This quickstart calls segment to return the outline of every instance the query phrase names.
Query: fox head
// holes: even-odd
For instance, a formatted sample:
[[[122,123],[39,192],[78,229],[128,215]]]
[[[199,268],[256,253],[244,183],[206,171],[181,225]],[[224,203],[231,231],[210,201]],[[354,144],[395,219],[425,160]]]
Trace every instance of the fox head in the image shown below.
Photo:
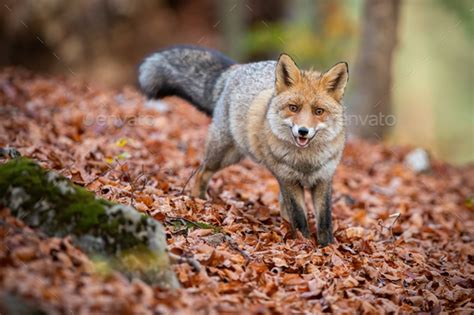
[[[324,73],[313,71],[302,71],[288,55],[282,54],[277,62],[275,74],[275,95],[271,102],[267,113],[267,117],[272,131],[281,140],[288,141],[300,148],[307,148],[315,138],[324,142],[333,140],[344,128],[344,109],[341,103],[348,77],[348,65],[344,62],[338,63]]]

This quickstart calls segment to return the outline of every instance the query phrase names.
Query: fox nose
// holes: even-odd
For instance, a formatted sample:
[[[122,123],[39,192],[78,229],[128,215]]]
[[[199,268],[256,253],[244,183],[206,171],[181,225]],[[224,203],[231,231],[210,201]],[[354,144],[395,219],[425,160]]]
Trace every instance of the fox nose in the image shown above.
[[[305,136],[309,133],[309,130],[308,129],[304,127],[300,127],[298,130],[298,133],[299,135],[304,137]]]

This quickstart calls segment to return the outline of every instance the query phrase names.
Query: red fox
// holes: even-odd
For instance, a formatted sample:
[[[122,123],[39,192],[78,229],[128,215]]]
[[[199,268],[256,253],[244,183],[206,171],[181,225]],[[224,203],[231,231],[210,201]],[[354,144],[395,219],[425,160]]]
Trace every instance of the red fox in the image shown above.
[[[179,95],[213,117],[209,130],[204,161],[196,175],[192,195],[204,199],[209,181],[215,172],[239,161],[246,156],[267,167],[278,180],[280,187],[279,199],[282,217],[290,222],[293,231],[300,230],[305,237],[310,236],[305,210],[304,189],[308,188],[311,193],[317,222],[317,233],[318,243],[323,246],[333,242],[331,211],[331,194],[332,178],[341,157],[345,142],[344,108],[341,104],[348,78],[348,65],[344,62],[338,63],[324,73],[300,70],[290,56],[282,54],[277,61],[266,61],[239,65],[215,50],[183,46],[179,46],[156,53],[145,59],[139,70],[140,87],[149,98],[157,98],[169,95]]]

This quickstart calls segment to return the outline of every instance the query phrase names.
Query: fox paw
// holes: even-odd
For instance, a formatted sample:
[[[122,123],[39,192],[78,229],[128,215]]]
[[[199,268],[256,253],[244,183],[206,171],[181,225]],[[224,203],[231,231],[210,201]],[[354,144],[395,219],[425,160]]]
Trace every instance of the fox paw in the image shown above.
[[[332,233],[333,232],[320,232],[318,231],[317,235],[317,239],[318,243],[321,247],[325,247],[329,245],[330,244],[334,243],[334,239]]]

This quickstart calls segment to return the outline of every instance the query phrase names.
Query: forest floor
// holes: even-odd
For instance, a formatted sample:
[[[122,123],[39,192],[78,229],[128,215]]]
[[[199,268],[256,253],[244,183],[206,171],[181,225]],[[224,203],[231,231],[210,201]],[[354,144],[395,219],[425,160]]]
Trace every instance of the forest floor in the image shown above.
[[[162,222],[166,228],[169,248],[172,253],[197,260],[202,267],[199,272],[185,262],[173,265],[182,287],[175,291],[165,291],[136,280],[130,281],[120,274],[96,272],[97,266],[67,239],[49,238],[27,227],[4,209],[0,212],[0,294],[4,301],[24,301],[52,313],[87,314],[146,314],[151,312],[169,314],[310,314],[322,312],[347,313],[377,313],[448,312],[474,313],[474,166],[456,167],[434,160],[430,172],[415,174],[402,161],[411,148],[349,140],[342,161],[334,178],[333,209],[335,244],[321,249],[314,239],[290,238],[288,225],[279,217],[277,183],[266,169],[247,160],[219,172],[211,181],[208,201],[189,197],[190,184],[186,184],[202,157],[209,118],[175,97],[149,107],[136,89],[100,90],[80,82],[38,76],[16,69],[0,71],[0,147],[11,146],[48,168],[55,170],[103,198],[131,205]],[[314,227],[314,219],[310,212],[310,223]]]

